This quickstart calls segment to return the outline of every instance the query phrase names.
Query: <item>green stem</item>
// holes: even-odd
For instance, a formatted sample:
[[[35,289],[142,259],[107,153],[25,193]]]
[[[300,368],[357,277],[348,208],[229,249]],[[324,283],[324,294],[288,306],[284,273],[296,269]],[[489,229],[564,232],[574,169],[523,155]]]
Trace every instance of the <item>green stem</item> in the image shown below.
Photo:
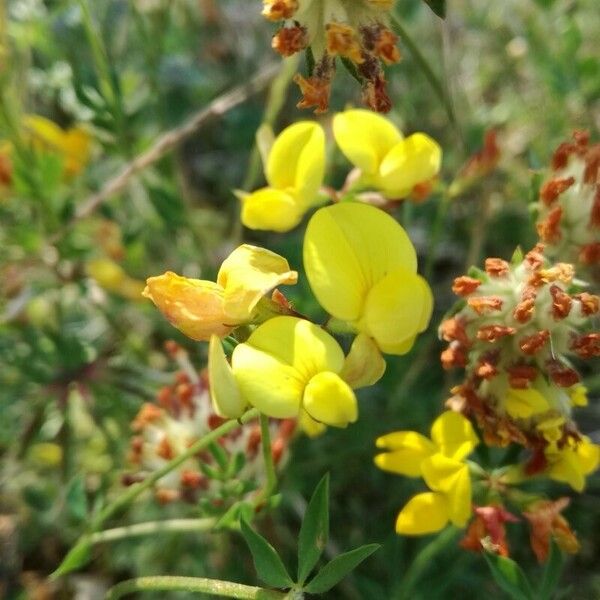
[[[88,531],[80,537],[76,544],[69,552],[63,562],[51,576],[54,579],[72,570],[72,567],[62,566],[68,561],[70,556],[77,555],[84,552],[90,545],[90,537],[99,530],[105,521],[130,503],[141,494],[152,487],[156,482],[190,458],[206,448],[212,443],[236,428],[259,416],[258,409],[249,409],[239,420],[231,420],[227,421],[204,436],[191,445],[187,450],[170,461],[141,482],[133,485],[124,493],[108,505],[93,518]]]
[[[427,281],[431,280],[435,263],[437,246],[439,244],[446,216],[450,202],[448,194],[444,193],[442,197],[439,199],[430,235],[428,246],[428,253],[424,271],[424,277]]]
[[[459,530],[455,527],[449,526],[427,545],[421,550],[404,575],[400,583],[400,591],[394,596],[394,600],[406,600],[414,596],[413,591],[415,586],[427,570],[431,565],[433,559],[449,545],[457,537]]]
[[[415,61],[429,82],[435,93],[444,106],[449,120],[459,135],[462,136],[456,117],[452,101],[446,87],[434,71],[426,58],[403,25],[398,16],[392,12],[391,16],[394,29],[412,54]]]
[[[252,600],[284,600],[290,597],[287,593],[279,592],[258,587],[245,585],[232,582],[203,578],[168,576],[151,576],[149,577],[141,577],[121,582],[110,589],[105,596],[106,600],[116,600],[128,594],[144,591],[185,591],[193,593],[200,593],[232,598]]]
[[[176,519],[133,524],[131,525],[109,529],[95,533],[90,536],[90,544],[96,544],[115,541],[123,539],[164,533],[201,531],[202,532],[211,531],[217,522],[217,519],[211,518],[203,518],[199,519]]]
[[[269,424],[269,419],[266,415],[260,414],[261,441],[262,453],[265,466],[266,478],[267,478],[264,490],[261,496],[261,500],[266,501],[272,496],[276,489],[277,485],[277,479],[272,454],[271,442]]]

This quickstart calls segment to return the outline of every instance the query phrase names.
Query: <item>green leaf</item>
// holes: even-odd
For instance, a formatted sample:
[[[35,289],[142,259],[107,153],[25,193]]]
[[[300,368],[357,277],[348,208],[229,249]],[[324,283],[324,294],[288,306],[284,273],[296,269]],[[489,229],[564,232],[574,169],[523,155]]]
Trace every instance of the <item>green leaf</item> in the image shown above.
[[[88,510],[87,501],[87,497],[85,487],[85,481],[82,475],[78,475],[72,479],[68,487],[66,495],[66,506],[71,516],[79,521],[84,521],[87,517]]]
[[[446,0],[424,0],[434,13],[441,18],[444,19],[446,15]]]
[[[540,600],[550,600],[555,594],[562,571],[563,563],[563,556],[555,541],[552,541],[550,549],[550,553],[546,563],[539,591],[539,596]]]
[[[486,561],[498,586],[510,596],[514,600],[533,600],[534,596],[530,585],[524,573],[517,563],[509,558],[486,552],[484,555]]]
[[[319,559],[328,541],[329,529],[329,476],[327,473],[317,485],[308,505],[300,530],[298,542],[298,583],[303,584]]]
[[[268,585],[275,588],[288,588],[292,587],[293,583],[276,551],[271,544],[251,528],[246,521],[242,519],[240,523],[242,533],[249,547],[258,577]]]
[[[85,565],[90,559],[90,554],[91,544],[88,538],[84,538],[77,543],[67,554],[57,569],[52,573],[50,577],[52,580],[76,570]]]
[[[339,555],[323,567],[307,586],[303,587],[305,592],[315,594],[323,593],[329,590],[338,583],[364,560],[379,548],[380,544],[368,544]]]

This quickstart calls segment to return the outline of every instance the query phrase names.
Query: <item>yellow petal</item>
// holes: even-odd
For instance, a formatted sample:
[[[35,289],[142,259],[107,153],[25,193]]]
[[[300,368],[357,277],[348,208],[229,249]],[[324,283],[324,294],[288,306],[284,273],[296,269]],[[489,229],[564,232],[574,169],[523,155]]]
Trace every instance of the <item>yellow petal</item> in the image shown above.
[[[91,139],[89,133],[84,129],[80,127],[75,127],[66,131],[63,140],[63,151],[66,157],[65,170],[68,175],[76,175],[87,164],[90,154]]]
[[[421,467],[424,480],[430,489],[443,494],[446,500],[448,515],[451,521],[458,526],[463,527],[471,514],[471,484],[469,472],[467,465],[438,453],[423,461]]]
[[[598,468],[600,461],[600,445],[591,443],[588,437],[582,436],[581,440],[577,445],[575,451],[583,473],[586,475],[590,474]]]
[[[312,377],[305,388],[303,399],[303,406],[307,413],[315,420],[330,426],[344,427],[357,420],[358,414],[357,402],[353,390],[337,374],[327,371],[323,371]]]
[[[582,384],[578,384],[573,386],[567,390],[570,397],[571,403],[574,406],[587,406],[588,402],[588,397],[587,395],[588,391],[586,387]]]
[[[459,413],[452,411],[446,411],[435,420],[431,429],[431,439],[443,455],[456,460],[461,460],[470,454],[474,448],[478,445],[479,440],[469,420]]]
[[[321,435],[325,432],[327,428],[324,424],[314,420],[305,410],[301,409],[298,419],[299,419],[299,425],[301,429],[308,437],[313,438],[317,437]]]
[[[293,367],[307,384],[311,377],[322,371],[330,371],[337,373],[341,372],[344,362],[344,353],[334,338],[318,326],[306,320],[288,316],[271,318],[255,330],[245,343],[276,357],[282,362]]]
[[[232,355],[232,370],[243,400],[255,407],[262,413],[268,416],[276,418],[292,418],[297,416],[300,409],[305,383],[293,367],[274,356],[243,342],[236,347]]]
[[[381,453],[375,457],[375,464],[383,470],[411,477],[421,477],[421,463],[436,452],[436,448],[428,438],[414,431],[398,431],[381,437],[376,440],[377,447],[389,449],[391,452]]]
[[[148,278],[146,287],[143,292],[144,296],[152,300],[169,322],[189,337],[196,340],[209,340],[212,334],[222,337],[228,335],[236,324],[228,321],[223,308],[223,289],[215,283],[208,281],[185,278],[170,271],[162,275]]]
[[[59,154],[63,145],[64,131],[55,123],[45,118],[38,115],[26,115],[23,120],[23,124],[35,146],[40,147],[44,147]]]
[[[112,260],[105,258],[91,259],[86,265],[86,271],[88,275],[97,281],[100,286],[110,291],[118,290],[127,277],[127,275],[121,266]]]
[[[270,186],[281,190],[291,188],[297,191],[300,196],[306,199],[316,195],[322,183],[325,165],[325,138],[323,130],[318,123],[309,121],[301,121],[290,126],[283,130],[275,140],[269,154],[266,169],[266,178]]]
[[[354,340],[351,346],[350,351],[345,360],[343,368],[340,375],[353,389],[357,389],[372,385],[378,381],[383,375],[385,371],[386,364],[375,342],[368,336],[364,334],[359,334]]]
[[[242,397],[230,366],[225,355],[220,338],[213,334],[210,338],[208,360],[208,368],[210,391],[210,395],[215,412],[220,416],[226,418],[239,418],[245,411],[247,404]]]
[[[381,164],[379,171],[378,185],[385,195],[392,198],[402,198],[409,194],[415,185],[429,181],[437,175],[440,169],[442,155],[440,146],[430,137],[421,133],[416,133],[396,145],[386,156]]]
[[[395,145],[402,140],[402,134],[388,119],[370,111],[359,109],[355,109],[336,114],[333,120],[333,131],[336,142],[345,156],[351,163],[360,168],[363,173],[368,175],[377,173],[384,158]]]
[[[423,535],[439,531],[447,525],[449,518],[445,499],[443,495],[431,492],[425,492],[412,497],[399,514],[396,523],[396,532],[400,534],[409,535]]]
[[[355,202],[345,202],[319,209],[309,221],[304,240],[304,265],[310,285],[320,304],[333,316],[344,321],[354,321],[360,318],[367,295],[371,287],[388,273],[402,267],[410,271],[416,271],[416,253],[404,229],[390,216],[375,207]]]
[[[218,273],[217,282],[224,290],[224,310],[227,316],[234,321],[239,322],[250,320],[253,312],[260,299],[275,287],[282,284],[295,284],[297,280],[297,271],[291,271],[287,260],[277,254],[266,249],[244,244],[235,249],[223,263]]]
[[[417,333],[421,332],[428,324],[432,311],[433,303],[431,290],[425,280],[417,274],[405,268],[397,268],[379,281],[371,288],[366,301],[364,312],[364,319],[356,326],[362,330],[366,330],[376,341],[381,350],[388,353],[398,353],[399,349],[408,351]]]
[[[251,194],[240,194],[239,196],[242,201],[241,219],[243,224],[247,227],[254,230],[263,230],[281,232],[287,232],[299,224],[306,210],[291,190],[285,191],[266,187],[256,191]]]
[[[550,409],[549,403],[540,392],[532,388],[524,389],[509,388],[505,398],[505,410],[512,418],[528,418],[536,414],[543,413]]]

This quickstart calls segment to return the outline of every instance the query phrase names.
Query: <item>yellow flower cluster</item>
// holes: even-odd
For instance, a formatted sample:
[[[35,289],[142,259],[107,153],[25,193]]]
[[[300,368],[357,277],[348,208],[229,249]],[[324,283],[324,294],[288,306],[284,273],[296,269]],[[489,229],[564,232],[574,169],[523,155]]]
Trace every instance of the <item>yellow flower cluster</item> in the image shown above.
[[[216,283],[190,279],[171,273],[149,278],[144,294],[156,304],[171,323],[193,339],[209,341],[209,368],[212,400],[217,414],[236,419],[251,405],[273,418],[299,418],[309,433],[318,433],[324,425],[343,427],[357,420],[358,410],[354,389],[375,383],[385,371],[385,361],[380,353],[403,354],[410,350],[417,335],[426,328],[431,316],[433,301],[429,286],[416,272],[416,253],[404,230],[393,218],[377,208],[357,202],[345,202],[319,209],[308,223],[304,243],[304,265],[310,285],[320,303],[331,315],[337,327],[357,334],[347,356],[331,333],[294,312],[278,291],[271,300],[264,295],[279,285],[296,283],[297,276],[285,259],[265,249],[244,245],[235,250],[220,268]],[[233,350],[230,364],[225,355],[220,339],[238,330],[242,325],[251,330]]]
[[[38,115],[25,115],[22,123],[21,142],[32,152],[57,156],[61,161],[63,178],[67,179],[76,175],[83,169],[89,160],[91,145],[91,137],[84,127],[77,126],[64,130],[52,121]],[[13,144],[6,140],[0,140],[0,194],[3,188],[10,188],[13,178],[15,148]]]
[[[436,177],[440,170],[442,153],[438,144],[424,133],[417,133],[405,138],[393,123],[385,118],[365,110],[355,109],[336,114],[333,120],[334,139],[342,152],[355,168],[348,178],[351,184],[344,194],[355,194],[371,190],[382,196],[382,200],[397,200],[408,197],[415,187],[428,183]],[[266,152],[265,175],[268,185],[251,193],[237,192],[242,204],[241,217],[243,224],[250,229],[284,232],[296,227],[309,209],[326,201],[329,192],[322,187],[325,169],[325,133],[317,122],[303,121],[285,128]]]

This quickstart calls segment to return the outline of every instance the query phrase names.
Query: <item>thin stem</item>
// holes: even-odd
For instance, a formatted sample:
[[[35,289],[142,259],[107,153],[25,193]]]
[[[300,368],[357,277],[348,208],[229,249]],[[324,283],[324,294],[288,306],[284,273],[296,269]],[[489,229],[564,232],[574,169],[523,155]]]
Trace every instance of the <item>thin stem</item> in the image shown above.
[[[456,539],[459,531],[456,527],[449,526],[427,545],[420,552],[407,570],[400,583],[400,588],[398,592],[394,597],[394,600],[405,600],[414,596],[413,589],[420,579],[431,565],[434,558]]]
[[[164,533],[181,532],[202,532],[211,531],[217,522],[217,519],[211,518],[202,518],[200,519],[176,519],[133,524],[131,525],[109,529],[92,534],[90,540],[90,544],[96,544],[115,541],[128,538],[145,536]]]
[[[424,277],[428,282],[432,277],[435,264],[437,246],[439,244],[446,216],[450,202],[448,194],[444,193],[439,200],[437,206],[428,244],[428,254],[424,270]]]
[[[455,113],[453,104],[446,87],[434,71],[426,58],[403,25],[398,16],[392,12],[391,17],[394,28],[413,56],[415,61],[429,82],[435,93],[444,106],[449,120],[461,138],[462,136]]]
[[[133,485],[96,515],[92,520],[88,531],[80,537],[76,544],[69,552],[63,562],[52,575],[54,579],[73,569],[68,565],[69,557],[85,551],[90,545],[90,538],[92,534],[99,530],[105,521],[130,503],[141,494],[152,487],[156,482],[190,458],[207,447],[212,443],[236,428],[259,416],[258,409],[249,409],[239,420],[230,419],[204,436],[191,445],[186,451],[179,455],[141,482]]]
[[[260,414],[261,442],[262,452],[267,480],[261,498],[264,501],[268,500],[273,494],[277,486],[277,479],[272,454],[271,442],[269,424],[269,419],[266,415]]]
[[[232,582],[203,578],[168,576],[150,576],[148,577],[141,577],[121,582],[110,589],[105,596],[106,600],[116,600],[128,594],[143,591],[185,591],[193,593],[200,593],[232,598],[252,600],[283,600],[290,597],[287,593],[279,592],[258,587],[245,585]]]

